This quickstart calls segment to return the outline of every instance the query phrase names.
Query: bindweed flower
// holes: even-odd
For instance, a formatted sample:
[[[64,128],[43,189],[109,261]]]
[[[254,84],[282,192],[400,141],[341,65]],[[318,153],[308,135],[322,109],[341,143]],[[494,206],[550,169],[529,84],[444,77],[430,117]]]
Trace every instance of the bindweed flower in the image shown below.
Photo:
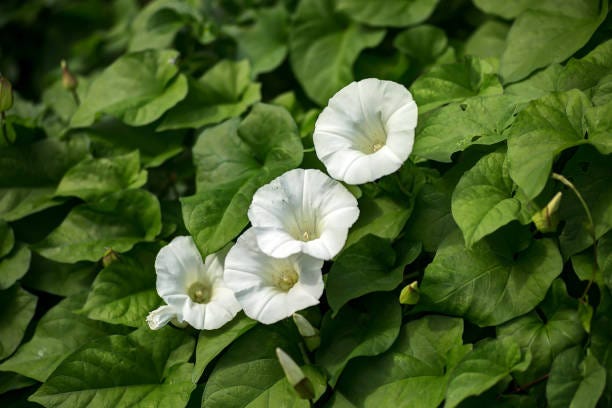
[[[290,316],[295,312],[314,305],[318,304],[324,288],[321,269],[324,261],[300,253],[281,259],[268,256],[260,250],[257,244],[254,229],[250,228],[242,234],[227,255],[225,266],[225,281],[228,287],[233,290],[245,313],[249,317],[265,324],[271,324]]]
[[[329,174],[334,178],[350,184],[362,184],[392,173],[400,168],[412,151],[418,113],[417,106],[410,92],[403,86],[394,82],[369,78],[348,85],[339,91],[329,100],[328,105],[321,113],[316,122],[313,137],[316,154],[325,165]]]
[[[259,247],[264,253],[276,258],[283,258],[301,252],[320,259],[328,260],[337,254],[345,244],[349,229],[358,218],[359,212],[356,199],[343,185],[318,170],[310,169],[295,169],[285,173],[257,190],[253,197],[248,213]]]
[[[209,255],[204,262],[191,237],[181,236],[173,239],[171,243],[165,246],[159,251],[155,263],[157,278],[156,288],[159,295],[167,304],[151,312],[146,319],[151,329],[160,329],[173,319],[180,323],[186,322],[196,329],[203,329],[210,330],[219,328],[234,318],[241,308],[233,293],[224,283],[223,272],[224,252]]]

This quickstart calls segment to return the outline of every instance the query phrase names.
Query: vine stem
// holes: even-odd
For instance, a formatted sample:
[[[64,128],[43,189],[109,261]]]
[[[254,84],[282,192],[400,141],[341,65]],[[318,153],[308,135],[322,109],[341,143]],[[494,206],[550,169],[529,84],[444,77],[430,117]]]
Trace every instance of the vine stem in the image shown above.
[[[586,287],[580,299],[582,303],[586,303],[586,297],[596,277],[598,266],[598,260],[597,241],[594,224],[591,212],[585,200],[576,187],[566,178],[563,175],[552,172],[552,178],[559,181],[573,191],[579,200],[586,214],[589,224],[587,228],[593,242],[593,251],[594,257],[593,266],[593,270],[591,278],[588,282]]]
[[[512,393],[518,393],[527,391],[530,388],[548,379],[550,374],[546,374],[522,386],[518,385],[512,391]]]
[[[80,99],[77,93],[76,89],[72,89],[71,92],[77,106],[77,108],[80,104]]]
[[[11,144],[9,139],[8,136],[6,124],[6,116],[4,111],[3,110],[0,114],[0,120],[2,129],[2,133],[5,140],[7,144],[7,146]]]

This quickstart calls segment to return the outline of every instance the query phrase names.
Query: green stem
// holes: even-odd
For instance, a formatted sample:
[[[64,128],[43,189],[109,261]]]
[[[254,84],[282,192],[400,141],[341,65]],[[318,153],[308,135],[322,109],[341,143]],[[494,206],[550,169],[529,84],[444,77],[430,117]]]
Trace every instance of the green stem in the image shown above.
[[[585,200],[575,186],[567,179],[563,175],[552,172],[552,178],[559,181],[573,191],[579,200],[586,214],[589,223],[587,228],[593,242],[593,251],[594,255],[593,270],[591,278],[588,282],[586,287],[580,299],[584,303],[587,295],[596,277],[598,268],[598,262],[597,241],[594,224],[591,212]]]
[[[80,99],[76,90],[77,89],[72,89],[71,92],[78,108],[79,104],[80,106]]]
[[[8,147],[11,144],[9,139],[6,125],[6,116],[4,110],[0,115],[0,119],[1,123],[2,133]]]

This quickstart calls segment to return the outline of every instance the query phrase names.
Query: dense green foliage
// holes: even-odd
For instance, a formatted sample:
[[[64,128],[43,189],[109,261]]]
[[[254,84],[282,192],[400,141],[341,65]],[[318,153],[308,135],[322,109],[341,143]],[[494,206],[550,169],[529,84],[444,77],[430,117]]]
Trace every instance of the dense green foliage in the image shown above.
[[[7,0],[0,3],[0,73],[12,83],[14,104],[0,118],[0,403],[2,407],[278,407],[604,407],[612,405],[612,21],[607,0],[153,0],[28,0]],[[342,252],[324,265],[326,288],[320,304],[301,312],[320,332],[320,348],[306,348],[291,318],[266,327],[240,314],[229,324],[211,332],[171,326],[152,332],[144,320],[162,302],[155,289],[155,255],[174,235],[192,235],[203,257],[228,245],[248,226],[247,210],[257,189],[288,170],[300,167],[325,169],[313,150],[312,134],[317,116],[330,97],[351,81],[372,77],[396,81],[408,87],[420,107],[413,154],[399,171],[374,182],[348,188],[357,197],[361,213]],[[289,384],[274,354],[279,346],[301,365],[315,392],[312,401],[302,400]],[[419,295],[415,305],[399,304],[400,290],[417,280]],[[59,68],[64,58],[72,74]],[[561,191],[560,203],[547,205]],[[8,94],[1,88],[0,108]]]

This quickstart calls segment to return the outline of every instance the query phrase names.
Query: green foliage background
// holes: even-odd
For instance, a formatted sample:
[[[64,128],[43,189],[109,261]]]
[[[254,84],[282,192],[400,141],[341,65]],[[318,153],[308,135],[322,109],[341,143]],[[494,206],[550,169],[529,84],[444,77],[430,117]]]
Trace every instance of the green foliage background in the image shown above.
[[[528,1],[462,0],[56,0],[10,0],[0,3],[0,72],[13,83],[15,104],[5,115],[0,136],[0,402],[3,407],[43,406],[48,407],[374,407],[608,407],[612,402],[612,25],[607,0]],[[413,156],[396,174],[352,189],[362,210],[343,251],[325,266],[326,291],[320,305],[302,312],[321,332],[321,346],[309,353],[291,320],[264,327],[241,315],[220,330],[199,332],[171,327],[151,332],[143,319],[162,302],[155,292],[154,256],[175,235],[192,234],[203,256],[223,248],[248,226],[246,211],[256,189],[291,168],[323,168],[313,151],[312,133],[317,115],[334,93],[352,81],[370,77],[392,80],[408,86],[420,108]],[[312,402],[300,399],[286,380],[273,352],[281,346],[302,366],[317,394]],[[560,191],[560,208],[542,218],[549,228],[537,230],[531,219]],[[399,304],[400,289],[418,280],[421,299],[413,306]],[[63,87],[59,61],[65,58],[79,82],[74,94]],[[569,184],[578,190],[590,210],[588,215]]]

